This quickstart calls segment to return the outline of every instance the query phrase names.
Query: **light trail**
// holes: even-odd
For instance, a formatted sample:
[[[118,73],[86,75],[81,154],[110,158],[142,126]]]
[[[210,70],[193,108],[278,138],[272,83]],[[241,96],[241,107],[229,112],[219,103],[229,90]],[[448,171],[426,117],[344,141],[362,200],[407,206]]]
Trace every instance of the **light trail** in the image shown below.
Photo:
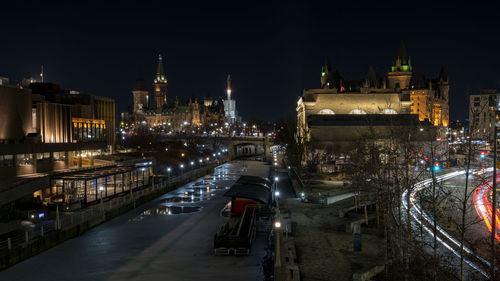
[[[425,221],[432,226],[436,225],[436,232],[445,237],[443,239],[437,235],[436,239],[437,241],[456,256],[460,259],[461,255],[460,252],[453,248],[451,244],[452,244],[460,248],[462,245],[458,240],[453,237],[438,225],[435,222],[426,212],[422,210],[416,199],[416,194],[424,188],[431,186],[432,179],[426,179],[414,185],[414,187],[410,195],[410,202],[411,206],[407,205],[408,190],[404,191],[401,198],[404,208],[408,210],[410,207],[410,213],[416,223],[422,226],[422,227],[431,237],[434,235],[433,231],[426,226],[424,221],[420,220],[419,216],[425,219]],[[457,171],[436,177],[436,181],[439,182],[461,175],[465,174],[465,171]],[[464,262],[487,278],[489,278],[489,274],[483,270],[476,264],[464,256]],[[464,245],[463,247],[464,252],[473,256],[489,267],[491,265],[488,261],[474,253],[474,252]]]
[[[496,218],[495,229],[493,229],[492,222],[493,207],[490,201],[488,196],[489,192],[492,187],[493,179],[487,181],[482,184],[476,189],[474,193],[473,200],[476,211],[478,215],[484,222],[490,233],[495,230],[495,238],[500,242],[500,235],[497,233],[500,229],[499,215],[498,217],[499,210],[495,208],[495,214]],[[497,177],[497,183],[499,178]]]

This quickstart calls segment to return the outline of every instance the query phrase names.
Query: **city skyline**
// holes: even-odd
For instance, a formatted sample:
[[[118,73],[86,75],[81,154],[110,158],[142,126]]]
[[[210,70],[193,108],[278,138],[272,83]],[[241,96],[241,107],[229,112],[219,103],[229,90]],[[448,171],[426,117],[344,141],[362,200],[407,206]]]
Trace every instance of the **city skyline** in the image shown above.
[[[407,2],[293,1],[218,1],[106,2],[45,1],[34,4],[11,2],[2,4],[0,61],[0,280],[222,280],[381,280],[392,281],[431,280],[500,280],[500,199],[498,195],[500,138],[500,38],[496,4],[472,3]]]
[[[163,54],[166,74],[169,78],[169,96],[184,99],[194,96],[225,96],[225,76],[230,72],[233,77],[233,94],[239,105],[242,117],[274,120],[295,110],[296,101],[302,90],[318,87],[320,69],[327,55],[332,59],[332,67],[348,78],[363,77],[371,65],[383,73],[387,71],[396,53],[400,40],[404,40],[414,65],[424,73],[437,76],[441,64],[446,66],[452,88],[450,95],[451,119],[465,120],[468,108],[462,103],[468,90],[500,87],[495,62],[499,40],[495,33],[496,23],[488,15],[495,9],[483,9],[479,6],[456,6],[452,9],[443,4],[433,5],[432,13],[440,15],[423,21],[414,21],[431,12],[423,5],[401,13],[397,7],[364,5],[364,9],[357,9],[356,4],[339,3],[334,5],[307,3],[274,3],[264,6],[256,3],[243,10],[233,5],[197,5],[198,10],[179,3],[152,9],[147,6],[134,8],[108,6],[98,10],[71,4],[60,6],[48,4],[35,11],[12,6],[5,6],[9,12],[2,20],[5,24],[19,16],[26,19],[4,32],[11,41],[5,45],[1,55],[0,75],[16,79],[30,73],[33,77],[40,72],[40,66],[44,64],[46,81],[58,83],[65,87],[117,99],[118,112],[126,110],[135,80],[142,77],[151,88],[158,53]],[[347,23],[352,10],[361,15],[355,22]],[[283,105],[278,113],[272,105]],[[261,106],[261,99],[266,99],[270,102]],[[40,42],[35,48],[28,42]],[[261,115],[254,112],[257,107],[262,110]],[[472,55],[463,56],[465,50]],[[73,10],[83,11],[74,15]],[[396,26],[393,22],[405,23]],[[22,30],[31,30],[24,35]]]

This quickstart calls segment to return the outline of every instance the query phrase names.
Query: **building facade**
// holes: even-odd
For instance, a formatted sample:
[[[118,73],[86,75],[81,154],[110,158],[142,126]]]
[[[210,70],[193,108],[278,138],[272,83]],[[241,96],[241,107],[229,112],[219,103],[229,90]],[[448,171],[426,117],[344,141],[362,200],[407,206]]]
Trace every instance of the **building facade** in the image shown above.
[[[303,90],[302,94],[297,103],[297,140],[309,147],[328,147],[337,153],[343,153],[352,149],[356,141],[368,135],[376,136],[382,139],[387,137],[392,130],[399,128],[413,128],[433,126],[436,131],[441,131],[449,125],[449,108],[448,103],[449,89],[448,78],[443,67],[438,79],[425,79],[412,65],[403,43],[401,43],[398,53],[385,77],[380,74],[371,66],[363,79],[345,80],[338,71],[333,71],[328,57],[321,71],[320,88]]]
[[[80,167],[87,165],[93,166],[93,156],[103,153],[109,153],[114,145],[114,109],[114,100],[90,95],[72,95],[61,92],[58,84],[46,83],[35,83],[30,86],[31,89],[22,88],[18,86],[0,85],[0,97],[3,101],[0,105],[0,165],[0,178],[8,178],[28,174],[60,170],[75,166]]]
[[[209,124],[222,124],[226,121],[225,114],[225,102],[221,99],[204,98],[200,103],[198,99],[193,97],[189,99],[183,104],[179,103],[177,96],[173,100],[167,101],[167,80],[163,69],[162,58],[160,55],[157,71],[154,78],[154,86],[155,106],[149,106],[148,101],[148,90],[143,79],[138,78],[132,91],[134,104],[133,112],[126,112],[122,113],[122,119],[123,127],[132,131],[136,127],[145,125],[152,129],[162,132],[169,133],[180,133],[195,129],[201,129]]]
[[[469,96],[469,128],[472,138],[492,142],[494,138],[494,132],[495,122],[498,122],[495,112],[500,110],[500,92],[496,89],[486,89],[488,90],[483,90],[471,92]]]

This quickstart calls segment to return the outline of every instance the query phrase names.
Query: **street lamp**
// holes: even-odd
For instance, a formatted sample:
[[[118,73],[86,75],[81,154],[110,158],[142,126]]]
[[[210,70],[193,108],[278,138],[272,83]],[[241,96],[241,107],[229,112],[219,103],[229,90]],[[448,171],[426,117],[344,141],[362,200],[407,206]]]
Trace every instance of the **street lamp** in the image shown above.
[[[167,167],[168,177],[168,181],[170,185],[171,179],[171,167]]]
[[[281,222],[279,221],[275,221],[274,226],[276,229],[280,229],[281,227]]]
[[[182,164],[180,165],[181,171],[181,176],[183,174],[184,164]]]
[[[103,210],[103,192],[104,188],[103,186],[99,186],[100,196],[100,206],[102,212]]]

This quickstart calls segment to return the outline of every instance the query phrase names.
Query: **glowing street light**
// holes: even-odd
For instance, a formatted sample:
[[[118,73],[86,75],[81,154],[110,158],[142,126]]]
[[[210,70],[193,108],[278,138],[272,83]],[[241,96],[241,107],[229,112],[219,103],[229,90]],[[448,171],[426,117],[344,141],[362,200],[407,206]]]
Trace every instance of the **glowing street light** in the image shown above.
[[[280,221],[276,221],[274,224],[274,227],[278,229],[281,228],[281,222]]]
[[[168,177],[169,184],[171,181],[171,167],[167,167]]]
[[[103,194],[104,188],[101,184],[101,186],[99,186],[100,194],[100,208],[102,212],[103,210]]]

